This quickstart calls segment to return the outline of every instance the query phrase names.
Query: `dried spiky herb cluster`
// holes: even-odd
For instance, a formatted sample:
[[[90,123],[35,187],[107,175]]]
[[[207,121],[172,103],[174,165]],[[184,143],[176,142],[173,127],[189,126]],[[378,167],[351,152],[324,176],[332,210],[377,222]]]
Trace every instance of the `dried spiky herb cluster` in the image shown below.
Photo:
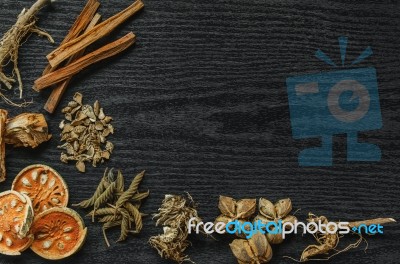
[[[109,123],[113,120],[110,116],[106,116],[98,101],[95,102],[93,106],[82,104],[82,96],[80,93],[76,93],[73,98],[73,101],[69,102],[67,107],[61,110],[65,115],[65,119],[60,123],[61,135],[61,141],[65,141],[65,143],[57,147],[66,151],[61,153],[61,161],[67,163],[71,160],[76,161],[76,168],[81,172],[85,172],[85,162],[91,162],[92,166],[96,167],[98,163],[102,163],[110,158],[111,153],[113,152],[114,146],[111,142],[106,140],[109,135],[114,133],[114,127]],[[65,124],[65,120],[70,121]]]
[[[156,236],[152,236],[149,240],[150,245],[156,249],[162,258],[169,259],[181,263],[185,261],[191,261],[188,255],[183,253],[190,244],[188,237],[188,225],[189,219],[195,218],[191,221],[197,224],[201,222],[197,212],[195,203],[188,193],[188,198],[178,195],[166,195],[163,201],[158,213],[154,215],[153,219],[157,219],[156,226],[163,226],[164,233]]]
[[[88,215],[92,217],[92,221],[94,221],[95,217],[99,217],[98,222],[103,223],[103,233],[106,244],[110,246],[109,242],[106,235],[106,230],[113,227],[120,226],[121,230],[120,236],[117,242],[124,241],[130,233],[135,234],[139,233],[143,227],[142,218],[145,215],[139,212],[142,200],[149,196],[149,191],[145,192],[139,192],[138,188],[144,176],[144,171],[135,176],[129,187],[124,192],[124,178],[120,170],[115,178],[112,168],[111,170],[106,169],[102,178],[94,194],[91,198],[74,205],[83,208],[93,207],[93,209]]]

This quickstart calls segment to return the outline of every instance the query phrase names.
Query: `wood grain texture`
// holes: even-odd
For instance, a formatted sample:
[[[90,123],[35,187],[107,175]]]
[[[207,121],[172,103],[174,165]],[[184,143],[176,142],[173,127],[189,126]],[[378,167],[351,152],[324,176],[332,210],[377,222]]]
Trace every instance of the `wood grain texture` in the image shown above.
[[[106,167],[122,168],[127,181],[144,168],[147,172],[141,188],[150,190],[150,195],[142,209],[148,213],[155,213],[165,194],[188,191],[199,204],[199,213],[207,221],[212,221],[218,214],[218,195],[223,194],[237,198],[264,197],[274,200],[290,196],[296,209],[302,208],[297,216],[303,220],[309,211],[329,217],[333,220],[355,220],[380,217],[400,218],[399,195],[400,121],[398,108],[400,76],[399,5],[397,1],[359,1],[231,0],[145,0],[145,8],[97,46],[110,42],[130,31],[137,35],[137,43],[122,54],[83,72],[72,81],[61,102],[60,109],[70,100],[76,91],[81,91],[87,104],[99,100],[106,112],[114,118],[115,134],[110,137],[115,146],[115,152],[107,164],[94,168],[88,167],[86,174],[77,173],[73,164],[65,165],[59,161],[60,151],[56,149],[59,139],[58,123],[63,119],[60,110],[47,117],[54,139],[35,150],[7,149],[7,181],[0,185],[0,192],[10,188],[14,175],[31,163],[44,163],[53,167],[63,175],[70,188],[70,205],[91,196]],[[292,139],[285,82],[288,76],[331,70],[329,66],[317,60],[313,55],[319,47],[336,61],[340,60],[337,39],[341,35],[349,35],[348,60],[354,59],[369,45],[375,54],[358,67],[374,66],[377,70],[381,106],[384,126],[381,130],[362,133],[361,139],[380,145],[382,152],[382,161],[373,163],[346,162],[345,137],[341,134],[334,139],[334,167],[303,168],[298,166],[297,157],[301,149],[318,143],[318,139],[297,141]],[[147,243],[148,237],[163,231],[147,216],[142,234],[106,249],[101,233],[101,227],[85,219],[89,232],[86,244],[78,254],[59,263],[165,263]],[[400,256],[400,230],[398,224],[386,227],[384,235],[368,237],[369,246],[366,254],[363,246],[334,258],[327,263],[349,264],[398,263]],[[39,25],[44,28],[60,43],[85,3],[81,1],[58,0],[54,7],[41,10]],[[45,56],[56,47],[33,35],[21,48],[19,64],[25,87],[30,87],[47,64]],[[236,263],[228,245],[233,237],[218,237],[219,242],[199,237],[192,237],[193,245],[188,252],[196,263]],[[273,263],[294,263],[282,256],[299,257],[305,247],[315,241],[310,237],[297,236],[274,249]],[[12,25],[23,7],[30,5],[32,1],[0,1],[0,28],[3,33]],[[25,88],[25,98],[35,100],[28,109],[10,108],[1,101],[0,106],[9,110],[11,117],[25,111],[46,113],[42,109],[49,91],[40,94]],[[103,0],[99,12],[106,18],[127,7],[132,1]],[[29,250],[20,257],[12,258],[0,256],[0,264],[45,263]],[[108,237],[114,242],[120,234],[116,231]],[[347,237],[342,242],[353,242],[356,237]]]

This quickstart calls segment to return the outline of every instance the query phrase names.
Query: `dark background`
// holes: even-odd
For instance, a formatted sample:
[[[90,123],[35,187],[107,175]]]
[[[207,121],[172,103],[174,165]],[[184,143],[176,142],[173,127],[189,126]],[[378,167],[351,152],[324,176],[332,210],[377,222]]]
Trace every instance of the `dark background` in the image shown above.
[[[108,43],[132,30],[137,36],[137,44],[124,53],[83,72],[72,82],[61,103],[63,107],[77,91],[83,92],[85,102],[92,104],[97,98],[114,120],[115,134],[109,138],[116,146],[111,160],[97,168],[88,167],[86,174],[77,173],[74,164],[64,165],[59,160],[60,150],[56,149],[60,139],[58,125],[63,117],[59,110],[53,115],[46,115],[54,139],[34,150],[7,148],[8,181],[0,185],[0,192],[9,189],[14,176],[27,165],[41,163],[52,166],[63,175],[70,188],[70,204],[89,197],[93,192],[106,166],[122,168],[127,182],[142,169],[148,170],[141,189],[150,189],[151,194],[142,208],[145,213],[155,213],[165,194],[189,192],[199,204],[199,212],[205,221],[213,221],[219,213],[217,207],[219,194],[228,195],[236,198],[263,197],[273,200],[290,197],[299,218],[304,220],[309,211],[327,216],[332,220],[358,220],[379,217],[399,217],[399,135],[400,119],[398,115],[400,74],[400,6],[397,1],[321,1],[201,0],[145,0],[145,9],[99,43]],[[316,59],[313,54],[320,47],[336,62],[340,61],[337,39],[341,34],[349,37],[347,61],[354,59],[369,45],[375,54],[356,67],[374,66],[377,70],[383,125],[382,130],[363,133],[361,137],[379,145],[382,150],[382,161],[373,163],[347,162],[345,135],[334,137],[334,165],[330,167],[299,168],[297,161],[299,151],[308,146],[319,144],[318,139],[296,141],[292,140],[285,80],[290,76],[332,70],[330,66]],[[146,217],[142,234],[106,248],[101,232],[101,226],[85,219],[89,232],[86,243],[79,253],[59,263],[165,263],[147,243],[149,237],[162,232],[162,228],[156,227],[150,217]],[[11,117],[23,112],[45,112],[42,108],[49,93],[36,94],[31,88],[34,80],[39,77],[46,64],[45,56],[56,47],[40,37],[33,36],[21,47],[19,63],[25,86],[24,95],[27,100],[33,99],[34,103],[26,109],[17,109],[0,102],[0,106],[9,110]],[[368,250],[364,253],[365,245],[335,257],[328,263],[399,263],[400,254],[399,225],[385,226],[385,234],[368,237]],[[84,1],[59,0],[52,8],[44,8],[39,15],[39,25],[50,33],[59,45],[84,5]],[[232,236],[218,236],[218,242],[198,236],[191,238],[193,245],[187,252],[196,263],[236,263],[229,247]],[[297,235],[275,248],[272,263],[295,263],[282,257],[286,255],[298,258],[305,247],[315,242],[312,237]],[[23,7],[28,7],[33,1],[2,1],[0,5],[0,28],[3,33],[13,24]],[[130,5],[132,1],[103,0],[100,12],[105,19]],[[28,249],[21,257],[0,257],[0,263],[45,263]],[[342,240],[343,246],[355,241],[357,237],[351,236]],[[112,242],[118,239],[119,231],[108,232]],[[83,216],[87,211],[77,210]]]

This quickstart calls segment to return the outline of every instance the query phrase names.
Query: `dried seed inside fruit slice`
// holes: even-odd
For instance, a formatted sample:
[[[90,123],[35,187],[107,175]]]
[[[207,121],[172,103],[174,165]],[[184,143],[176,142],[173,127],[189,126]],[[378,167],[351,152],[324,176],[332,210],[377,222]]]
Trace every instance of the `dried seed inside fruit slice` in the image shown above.
[[[33,211],[30,199],[24,195],[14,191],[7,191],[0,194],[0,253],[7,255],[18,255],[30,246],[33,240],[33,236],[28,234],[33,218]]]
[[[63,207],[67,206],[69,195],[67,186],[64,180],[55,170],[48,166],[39,164],[35,164],[27,167],[20,172],[13,181],[12,189],[28,196],[32,201],[33,209],[36,215],[48,209],[55,207]]]
[[[31,249],[37,254],[45,259],[56,260],[65,258],[77,252],[82,246],[87,234],[87,228],[85,228],[83,220],[74,210],[67,208],[59,208],[55,207],[39,214],[35,218],[31,228],[31,232],[34,236],[34,241],[31,246]]]

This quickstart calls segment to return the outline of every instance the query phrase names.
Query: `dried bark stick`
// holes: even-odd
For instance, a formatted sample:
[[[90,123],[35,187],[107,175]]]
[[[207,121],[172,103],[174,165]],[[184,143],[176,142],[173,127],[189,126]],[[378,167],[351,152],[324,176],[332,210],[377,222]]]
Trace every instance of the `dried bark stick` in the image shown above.
[[[6,177],[5,158],[5,142],[4,138],[6,131],[6,122],[8,113],[6,110],[0,109],[0,182],[1,182],[5,181]]]
[[[34,82],[35,89],[40,90],[65,80],[76,74],[92,64],[93,64],[102,60],[108,58],[121,52],[131,46],[135,41],[135,35],[131,32],[125,36],[90,53],[70,64],[53,72],[41,77]]]
[[[13,72],[16,76],[17,80],[19,84],[20,98],[22,98],[23,85],[18,65],[18,53],[21,42],[29,33],[33,32],[46,37],[52,42],[54,42],[49,34],[39,29],[36,25],[36,18],[35,16],[41,8],[50,3],[50,0],[38,0],[28,9],[23,9],[16,22],[3,36],[0,42],[0,83],[2,83],[9,89],[13,88],[11,83],[16,81],[13,76],[9,77],[2,72],[2,67],[10,61],[13,63]],[[4,94],[0,93],[0,96],[9,104],[16,106],[21,106],[14,103],[10,100],[6,98]]]
[[[94,42],[110,33],[112,31],[118,26],[141,9],[144,5],[141,0],[136,0],[135,2],[124,10],[99,24],[88,32],[62,45],[46,56],[49,62],[53,67],[58,65],[66,59],[81,50],[85,48]]]
[[[74,23],[71,27],[68,33],[63,40],[60,45],[61,45],[79,36],[88,26],[88,25],[92,20],[96,12],[100,5],[100,3],[96,0],[88,0],[87,4],[85,6],[78,17],[76,19]],[[53,67],[49,64],[45,69],[42,75],[45,75],[55,70],[56,68],[57,67]]]
[[[62,96],[64,93],[72,78],[72,75],[71,77],[65,80],[53,89],[44,107],[45,110],[50,113],[53,113],[60,101]],[[85,31],[86,32],[90,30],[99,22],[101,18],[101,14],[96,14],[93,18],[92,20]],[[68,65],[83,56],[85,49],[84,49],[72,56],[66,65]]]
[[[4,139],[6,144],[10,144],[16,147],[30,147],[35,148],[40,144],[44,142],[50,140],[51,136],[48,132],[48,128],[46,120],[42,114],[29,113],[25,113],[8,120],[6,126],[6,131]]]

